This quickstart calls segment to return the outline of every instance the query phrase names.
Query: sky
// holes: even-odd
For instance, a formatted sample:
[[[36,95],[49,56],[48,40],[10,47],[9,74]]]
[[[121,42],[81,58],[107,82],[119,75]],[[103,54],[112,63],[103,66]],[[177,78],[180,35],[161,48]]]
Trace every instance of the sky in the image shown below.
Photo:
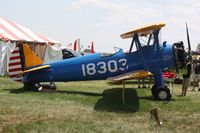
[[[95,51],[100,52],[113,52],[115,46],[126,50],[130,48],[131,39],[121,39],[120,34],[148,24],[163,22],[167,25],[162,29],[161,33],[162,41],[166,41],[171,44],[178,41],[183,41],[187,45],[185,24],[188,23],[191,43],[192,45],[192,49],[195,50],[198,43],[200,43],[200,4],[199,0],[148,0],[14,0],[1,0],[0,16],[1,16],[26,27],[34,31],[50,37],[60,42],[64,45],[68,45],[69,43],[73,43],[76,39],[80,38],[81,44],[86,48],[90,45],[93,40]]]

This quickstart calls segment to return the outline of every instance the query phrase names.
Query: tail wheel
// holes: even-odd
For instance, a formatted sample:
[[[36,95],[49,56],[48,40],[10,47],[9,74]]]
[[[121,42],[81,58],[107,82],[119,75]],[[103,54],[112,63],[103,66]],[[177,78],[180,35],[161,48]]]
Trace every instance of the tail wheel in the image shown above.
[[[56,84],[53,82],[51,82],[50,85],[50,89],[55,90],[57,89]]]
[[[50,82],[50,84],[40,84],[42,88],[46,89],[55,90],[56,90],[56,86],[54,82]]]
[[[158,100],[170,100],[171,98],[170,90],[166,85],[165,87],[157,88],[155,92],[155,99]]]

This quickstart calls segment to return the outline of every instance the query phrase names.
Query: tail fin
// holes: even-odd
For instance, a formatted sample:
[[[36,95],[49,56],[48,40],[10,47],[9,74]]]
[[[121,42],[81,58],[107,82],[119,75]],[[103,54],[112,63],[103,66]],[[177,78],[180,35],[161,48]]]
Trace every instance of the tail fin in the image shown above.
[[[41,57],[39,57],[31,50],[27,44],[24,44],[23,46],[23,50],[24,58],[25,68],[28,68],[34,66],[43,64],[43,61],[39,58]]]
[[[8,70],[9,74],[9,77],[15,81],[21,82],[23,80],[22,71],[26,70],[27,68],[43,64],[43,61],[31,50],[27,44],[23,44],[20,46],[16,46],[16,47],[13,52],[12,52],[10,57]]]

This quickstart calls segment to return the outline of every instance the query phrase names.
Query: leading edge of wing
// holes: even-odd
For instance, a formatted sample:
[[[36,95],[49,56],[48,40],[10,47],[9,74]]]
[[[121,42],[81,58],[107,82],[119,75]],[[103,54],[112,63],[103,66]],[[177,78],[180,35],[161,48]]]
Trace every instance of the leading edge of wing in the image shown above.
[[[154,31],[160,29],[166,25],[163,23],[156,23],[154,24],[149,25],[136,29],[132,30],[128,32],[124,33],[120,35],[122,38],[122,39],[131,38],[132,38],[135,33],[136,33],[140,36],[145,36],[152,33]]]
[[[21,73],[24,74],[30,72],[39,70],[43,69],[48,68],[51,66],[49,65],[42,65],[44,66],[40,66],[26,70]]]
[[[126,73],[113,77],[109,77],[108,80],[117,81],[126,80],[135,79],[151,76],[152,74],[150,72],[141,70],[137,70],[139,71],[134,71]]]

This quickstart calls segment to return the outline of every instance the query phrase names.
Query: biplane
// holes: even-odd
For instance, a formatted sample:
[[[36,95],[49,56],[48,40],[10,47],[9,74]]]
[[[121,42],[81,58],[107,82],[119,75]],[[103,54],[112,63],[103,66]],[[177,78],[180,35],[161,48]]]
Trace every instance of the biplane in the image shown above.
[[[162,43],[160,42],[159,35],[161,28],[166,25],[162,23],[154,24],[130,31],[121,35],[122,39],[132,39],[131,45],[128,53],[124,53],[122,49],[112,55],[106,56],[96,53],[78,57],[71,58],[69,59],[46,64],[42,64],[39,58],[33,59],[29,58],[29,54],[24,56],[29,67],[22,72],[23,78],[24,88],[36,89],[37,90],[42,88],[41,83],[46,82],[50,82],[55,89],[55,84],[52,82],[78,81],[95,80],[109,79],[116,80],[125,80],[129,78],[135,74],[139,72],[146,73],[150,73],[153,75],[155,82],[154,86],[152,88],[152,93],[153,97],[157,100],[170,100],[171,96],[170,89],[164,85],[163,77],[162,76],[162,72],[173,67],[181,67],[185,61],[185,54],[186,52],[183,45],[179,43],[175,43],[174,45],[167,44],[166,42]],[[147,38],[147,42],[142,42],[141,39],[143,37]],[[25,49],[22,51],[26,51]]]

